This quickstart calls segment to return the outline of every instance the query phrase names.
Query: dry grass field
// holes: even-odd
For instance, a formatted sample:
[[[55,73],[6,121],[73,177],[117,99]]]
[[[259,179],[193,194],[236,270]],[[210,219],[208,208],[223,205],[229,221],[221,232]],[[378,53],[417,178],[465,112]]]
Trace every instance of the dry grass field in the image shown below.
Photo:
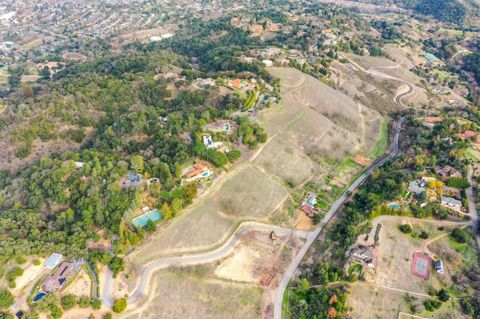
[[[219,212],[225,215],[245,219],[254,219],[263,220],[269,216],[288,194],[284,187],[273,181],[254,167],[249,166],[236,174],[224,183],[219,191],[208,201],[207,205],[214,208]]]
[[[297,185],[304,183],[307,179],[321,171],[321,166],[315,162],[304,152],[302,148],[281,137],[277,137],[272,140],[263,150],[261,154],[256,158],[255,163],[265,170],[269,173],[278,177],[290,184]]]
[[[191,251],[208,248],[225,238],[229,235],[235,223],[233,220],[220,216],[213,207],[211,207],[206,203],[201,203],[190,211],[185,212],[164,229],[160,229],[158,234],[133,252],[128,258],[133,263],[137,265],[141,265],[159,257],[173,253]]]
[[[205,318],[211,319],[236,318],[240,319],[247,318],[261,318],[261,298],[263,289],[253,286],[248,286],[213,280],[205,279],[195,275],[169,271],[165,270],[160,272],[156,277],[153,302],[136,314],[125,313],[122,318],[140,319],[175,318],[196,318],[200,319]]]

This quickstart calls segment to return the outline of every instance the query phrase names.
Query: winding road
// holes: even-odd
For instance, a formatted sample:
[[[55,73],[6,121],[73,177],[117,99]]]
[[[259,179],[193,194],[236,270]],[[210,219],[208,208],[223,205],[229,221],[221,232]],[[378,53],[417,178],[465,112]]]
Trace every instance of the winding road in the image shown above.
[[[374,170],[386,163],[389,160],[397,155],[399,150],[398,145],[401,128],[404,118],[401,118],[397,123],[391,148],[390,153],[382,159],[373,165],[353,182],[347,190],[334,202],[329,210],[320,223],[316,226],[315,230],[308,234],[307,240],[290,264],[281,281],[277,290],[274,301],[274,319],[282,319],[282,308],[285,291],[298,266],[304,257],[307,251],[330,220],[334,216],[338,210],[345,202],[351,193],[358,189]]]
[[[202,254],[173,257],[158,259],[149,263],[143,270],[139,281],[133,293],[127,299],[128,304],[130,305],[138,301],[148,287],[149,282],[154,272],[172,266],[181,266],[201,264],[212,262],[228,256],[234,249],[242,236],[253,231],[274,231],[277,236],[281,237],[285,237],[289,236],[301,238],[308,238],[308,231],[294,230],[266,224],[255,222],[244,222],[224,244],[215,250]],[[101,301],[105,306],[112,307],[114,302],[111,289],[113,281],[113,273],[108,269],[104,282],[101,297]]]

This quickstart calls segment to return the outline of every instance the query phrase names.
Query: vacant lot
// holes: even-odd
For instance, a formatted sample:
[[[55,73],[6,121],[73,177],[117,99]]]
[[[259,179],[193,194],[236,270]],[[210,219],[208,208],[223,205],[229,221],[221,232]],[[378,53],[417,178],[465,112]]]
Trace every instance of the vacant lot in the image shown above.
[[[298,146],[292,143],[282,135],[276,137],[265,147],[260,155],[256,158],[255,163],[267,171],[268,173],[276,176],[288,183],[296,186],[304,182],[313,175],[317,174],[321,170],[321,166],[315,162]]]
[[[244,169],[225,182],[219,192],[208,201],[207,205],[213,207],[218,211],[226,215],[240,218],[257,219],[262,220],[268,217],[284,199],[288,194],[284,187],[276,182],[271,180],[257,169],[251,166],[249,166]]]
[[[261,318],[261,300],[262,288],[227,283],[197,277],[197,276],[167,271],[162,271],[159,275],[155,277],[155,286],[153,302],[151,302],[138,313],[133,315],[127,313],[121,317],[134,319],[167,318],[207,318],[212,319],[237,318],[241,319],[246,318]]]
[[[214,208],[205,203],[201,203],[191,210],[180,216],[164,229],[160,229],[158,235],[154,236],[129,256],[129,260],[137,265],[141,265],[159,257],[178,252],[192,251],[202,249],[207,249],[228,236],[233,228],[235,222],[219,215]]]
[[[82,268],[77,275],[74,280],[63,292],[64,295],[68,294],[72,294],[78,297],[83,296],[90,296],[91,290],[91,281],[89,275],[88,275],[86,270]]]

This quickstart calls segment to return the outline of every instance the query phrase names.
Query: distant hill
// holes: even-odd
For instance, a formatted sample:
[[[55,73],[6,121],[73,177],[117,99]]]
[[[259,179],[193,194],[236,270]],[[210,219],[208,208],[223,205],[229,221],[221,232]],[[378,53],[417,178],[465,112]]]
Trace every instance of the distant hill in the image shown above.
[[[475,23],[478,19],[480,15],[480,0],[354,0],[354,2],[361,3],[370,3],[382,8],[395,6],[399,8],[407,9],[421,15],[430,16],[437,20],[450,23],[460,24],[467,22],[470,24]],[[476,17],[473,19],[469,19],[472,17]]]

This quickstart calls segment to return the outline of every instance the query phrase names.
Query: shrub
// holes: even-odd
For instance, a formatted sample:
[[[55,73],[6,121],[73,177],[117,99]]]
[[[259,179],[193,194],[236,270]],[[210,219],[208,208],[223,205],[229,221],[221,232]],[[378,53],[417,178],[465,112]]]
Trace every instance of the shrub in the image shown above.
[[[91,301],[91,305],[94,310],[99,310],[101,308],[102,304],[100,300],[98,299],[92,299]]]
[[[17,258],[16,256],[16,260],[15,258],[17,264],[21,265],[26,263],[27,261],[27,259],[26,258],[22,256],[18,256]]]
[[[75,307],[77,303],[77,299],[76,296],[69,294],[70,295],[66,295],[61,298],[61,304],[63,309],[65,310],[69,310]]]
[[[52,305],[51,308],[51,317],[55,319],[58,319],[62,317],[63,313],[60,307],[56,306],[57,305]]]
[[[90,306],[91,306],[91,299],[89,297],[83,296],[79,298],[78,303],[81,308],[86,308]]]
[[[425,300],[423,303],[424,306],[426,310],[431,312],[435,310],[440,308],[441,304],[441,302],[436,300]]]
[[[419,237],[423,239],[428,239],[429,237],[428,233],[424,231],[422,231],[419,233]]]
[[[36,258],[33,262],[33,265],[37,266],[41,265],[41,261],[37,259]]]
[[[16,287],[16,283],[15,282],[16,278],[22,275],[23,275],[24,270],[21,268],[17,266],[15,266],[7,272],[6,277],[8,284],[10,288],[14,288]]]
[[[453,239],[459,243],[466,243],[467,239],[467,235],[466,235],[465,231],[459,228],[455,228],[452,232],[451,235],[453,238]]]
[[[116,313],[120,313],[124,311],[127,307],[127,300],[124,298],[119,299],[115,300],[112,310]]]
[[[411,226],[407,224],[402,224],[404,225],[399,226],[399,230],[403,233],[410,233],[412,232],[412,228]]]
[[[103,319],[112,319],[113,317],[111,313],[105,313],[102,318]]]
[[[241,152],[237,150],[232,150],[228,152],[227,155],[228,160],[232,163],[236,162],[241,156]]]
[[[10,307],[13,304],[14,300],[13,295],[7,290],[0,290],[0,308],[4,308],[3,309]]]
[[[437,295],[440,301],[444,302],[448,301],[450,297],[449,296],[448,292],[444,289],[443,288],[438,291]]]

